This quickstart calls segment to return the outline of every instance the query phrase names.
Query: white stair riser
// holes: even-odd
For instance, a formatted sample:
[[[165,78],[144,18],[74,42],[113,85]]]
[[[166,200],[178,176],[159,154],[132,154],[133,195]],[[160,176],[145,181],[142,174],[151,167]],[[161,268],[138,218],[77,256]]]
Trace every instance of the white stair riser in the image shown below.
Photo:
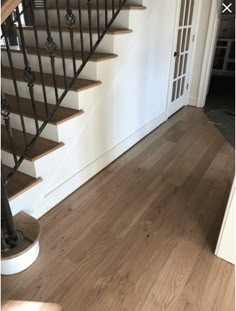
[[[10,203],[11,210],[14,217],[17,213],[18,213],[23,210],[25,210],[30,208],[32,203],[32,197],[37,197],[38,194],[43,192],[44,190],[45,192],[43,181],[40,182],[32,187],[31,187],[19,195],[14,198],[11,199],[9,203]]]
[[[81,129],[81,125],[82,119],[84,115],[78,115],[78,116],[71,118],[68,120],[62,123],[56,125],[54,124],[48,123],[47,125],[42,132],[40,136],[44,138],[58,142],[62,142],[66,145],[71,139],[72,133],[78,133],[78,130]],[[24,117],[25,125],[27,133],[34,134],[36,133],[34,120],[32,118]],[[22,126],[21,121],[19,115],[12,113],[11,114],[11,127],[15,129],[22,130]],[[38,125],[41,126],[42,122],[41,120]],[[3,120],[2,119],[2,124],[4,124]]]
[[[102,52],[113,53],[113,43],[114,35],[112,34],[107,34],[105,38],[103,38],[102,42],[101,42],[96,50],[98,52]],[[33,47],[35,47],[35,36],[33,30],[24,30],[24,34],[25,42],[26,46]],[[63,39],[63,46],[65,50],[70,50],[72,49],[71,45],[71,41],[69,32],[64,32],[62,33]],[[43,30],[38,30],[37,32],[38,34],[39,46],[45,48],[45,44],[47,40],[47,32]],[[81,43],[80,34],[77,32],[78,33],[74,33],[74,48],[77,52],[81,50]],[[83,42],[85,52],[90,50],[90,37],[88,33],[84,33],[83,38]],[[58,50],[61,46],[59,32],[55,31],[52,31],[51,34],[52,37],[57,46]],[[97,34],[92,34],[93,44],[93,46],[96,42],[98,38]]]
[[[68,108],[77,109],[79,110],[79,92],[71,91],[69,91],[64,99],[60,105]],[[15,91],[14,89],[13,82],[12,81],[8,79],[2,78],[2,90],[6,93],[11,95],[15,95]],[[27,83],[22,81],[18,81],[17,83],[19,95],[21,97],[27,98],[31,99],[28,88]],[[34,92],[35,100],[44,102],[42,87],[41,85],[35,84],[34,87]],[[46,87],[46,91],[48,103],[55,104],[55,92],[53,87]],[[59,96],[61,95],[63,90],[62,89],[58,89]]]
[[[41,176],[37,176],[35,169],[34,162],[28,161],[29,160],[24,160],[18,169],[18,171],[19,171],[26,174],[36,178]],[[10,167],[14,167],[14,160],[12,154],[6,151],[2,150],[1,153],[2,163]]]
[[[122,10],[119,14],[115,20],[112,25],[112,28],[120,27],[127,28],[129,27],[129,10]],[[36,10],[35,12],[36,24],[39,25],[45,25],[45,14],[44,10]],[[50,10],[48,11],[50,23],[51,26],[58,26],[58,21],[57,10]],[[92,28],[97,28],[98,23],[97,20],[97,11],[92,9],[91,14],[91,24]],[[101,30],[106,27],[105,26],[105,11],[100,9],[99,14],[99,22]],[[89,25],[88,12],[83,10],[82,13],[82,25],[87,27],[88,28]],[[60,16],[61,26],[67,26],[66,21],[66,14],[67,14],[66,10],[60,10]],[[76,19],[75,25],[78,26],[79,24],[79,19],[78,10],[72,10],[73,14],[75,15]],[[112,10],[108,10],[108,23],[112,18]]]
[[[98,80],[97,73],[97,62],[88,62],[82,71],[79,76],[80,78],[85,79]],[[12,53],[12,60],[15,68],[21,69],[25,68],[23,55],[19,53]],[[51,74],[52,70],[51,61],[49,56],[41,56],[42,68],[43,66],[43,72]],[[40,72],[39,65],[38,56],[30,54],[28,54],[28,60],[31,68],[34,71]],[[65,59],[66,75],[69,77],[74,77],[73,64],[72,59]],[[56,74],[60,75],[64,75],[63,67],[63,63],[61,58],[55,58],[55,68]],[[9,62],[7,52],[3,50],[2,55],[2,61],[3,65],[9,67]],[[76,69],[80,69],[79,68],[82,62],[78,59],[76,62]]]
[[[47,139],[54,140],[52,141],[60,142],[58,135],[57,125],[52,124],[48,123],[47,125],[40,136]],[[36,133],[36,128],[34,119],[26,117],[24,117],[26,132],[35,135]],[[19,115],[14,113],[11,113],[10,117],[11,123],[11,127],[22,131],[22,125],[21,120]],[[38,121],[39,127],[42,125],[42,121]],[[3,118],[2,120],[2,124],[4,124]]]
[[[44,181],[50,179],[50,178],[54,173],[48,168],[53,168],[55,163],[60,163],[60,160],[63,153],[63,150],[64,146],[61,147],[45,155],[34,161],[33,162],[26,159],[24,160],[18,169],[21,172],[36,178],[41,177]],[[2,163],[10,167],[14,167],[14,162],[12,154],[8,152],[2,150],[1,154],[2,158]]]
[[[84,107],[87,104],[96,104],[98,98],[99,98],[101,90],[101,85],[97,85],[97,86],[78,92],[73,91],[69,91],[60,105],[63,107],[69,108],[77,110],[81,109],[80,104]],[[2,78],[2,88],[3,92],[11,95],[15,95],[14,87],[12,81],[7,79]],[[30,96],[26,82],[19,82],[18,80],[17,84],[18,88],[19,96],[30,99]],[[34,92],[35,100],[38,101],[44,102],[42,87],[39,85],[35,84],[34,88]],[[50,87],[46,87],[47,97],[48,103],[55,104],[55,97],[54,88]],[[62,92],[59,88],[59,97]]]

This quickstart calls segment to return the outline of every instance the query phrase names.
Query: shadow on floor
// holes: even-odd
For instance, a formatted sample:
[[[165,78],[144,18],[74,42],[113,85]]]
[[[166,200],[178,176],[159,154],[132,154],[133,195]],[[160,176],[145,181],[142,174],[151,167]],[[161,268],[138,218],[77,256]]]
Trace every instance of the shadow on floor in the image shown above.
[[[212,78],[209,93],[207,99],[205,108],[205,112],[210,120],[220,131],[225,138],[229,141],[231,145],[235,148],[235,77],[220,77],[216,76]]]

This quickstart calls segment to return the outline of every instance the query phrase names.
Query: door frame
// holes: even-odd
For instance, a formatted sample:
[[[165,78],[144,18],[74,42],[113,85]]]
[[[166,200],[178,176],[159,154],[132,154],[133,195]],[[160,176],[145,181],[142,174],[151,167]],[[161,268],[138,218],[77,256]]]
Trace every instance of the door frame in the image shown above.
[[[176,48],[176,44],[177,38],[179,21],[179,17],[181,5],[181,0],[178,0],[178,2],[176,5],[175,19],[173,27],[172,36],[171,59],[169,75],[168,90],[166,108],[166,117],[168,118],[172,115],[168,115],[169,104],[171,103],[172,94],[173,78],[174,71],[175,59],[173,56]],[[191,80],[193,76],[193,65],[194,61],[193,61],[196,54],[196,34],[197,34],[200,22],[201,11],[203,0],[195,0],[193,16],[192,28],[191,41],[194,35],[194,41],[192,44],[192,50],[189,54],[189,61],[188,59],[189,65],[189,69],[186,76],[186,87],[188,83],[190,87]],[[190,95],[190,88],[189,86],[186,92],[186,105],[188,104]]]
[[[202,70],[201,68],[200,82],[197,99],[197,103],[196,107],[200,108],[204,108],[206,103],[206,99],[209,89],[212,72],[213,65],[216,47],[219,29],[220,23],[221,11],[221,7],[222,1],[218,0],[216,1],[212,0],[210,14],[207,34],[204,54],[203,59]]]

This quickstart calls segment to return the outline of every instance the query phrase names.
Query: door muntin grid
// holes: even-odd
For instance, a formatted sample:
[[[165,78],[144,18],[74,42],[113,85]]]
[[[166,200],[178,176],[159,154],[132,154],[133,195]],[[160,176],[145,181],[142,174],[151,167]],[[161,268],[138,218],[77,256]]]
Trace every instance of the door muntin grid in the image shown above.
[[[185,85],[186,81],[187,67],[189,52],[190,42],[191,38],[192,22],[193,18],[194,0],[181,0],[181,6],[179,22],[178,28],[177,39],[175,58],[174,73],[173,81],[172,96],[172,102],[176,100],[184,94]]]

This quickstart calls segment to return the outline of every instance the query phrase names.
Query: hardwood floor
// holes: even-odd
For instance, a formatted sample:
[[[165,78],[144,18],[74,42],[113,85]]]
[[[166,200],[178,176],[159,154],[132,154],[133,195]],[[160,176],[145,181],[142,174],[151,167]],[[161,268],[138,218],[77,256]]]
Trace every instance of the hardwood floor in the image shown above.
[[[15,276],[2,277],[2,299],[52,302],[60,305],[67,311],[196,311],[234,311],[234,266],[213,255],[234,174],[234,150],[212,124],[208,123],[208,119],[202,110],[186,107],[74,193],[41,219],[41,254],[35,263],[27,270]]]

